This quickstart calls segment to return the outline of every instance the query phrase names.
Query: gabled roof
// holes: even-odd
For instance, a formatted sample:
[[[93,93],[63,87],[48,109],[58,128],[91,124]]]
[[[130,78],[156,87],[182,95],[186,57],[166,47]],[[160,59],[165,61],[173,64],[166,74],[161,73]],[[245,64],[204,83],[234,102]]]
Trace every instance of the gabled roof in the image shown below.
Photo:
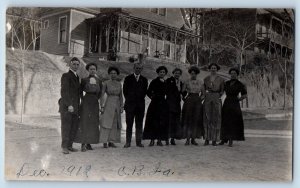
[[[66,11],[73,9],[86,13],[92,14],[96,15],[100,13],[100,8],[95,8],[79,7],[71,7],[55,8],[49,8],[45,7],[47,8],[43,8],[43,12],[41,13],[41,17],[46,17],[46,16],[54,14],[59,12]]]

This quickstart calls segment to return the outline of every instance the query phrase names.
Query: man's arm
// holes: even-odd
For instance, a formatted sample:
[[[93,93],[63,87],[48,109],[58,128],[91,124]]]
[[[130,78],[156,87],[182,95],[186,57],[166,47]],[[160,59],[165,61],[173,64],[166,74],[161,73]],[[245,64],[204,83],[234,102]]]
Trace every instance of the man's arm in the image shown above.
[[[128,84],[129,80],[128,82],[128,77],[129,76],[125,77],[123,85],[123,94],[125,98],[126,99],[128,95],[128,93],[129,87],[128,89],[129,82]]]
[[[69,78],[67,74],[63,74],[61,80],[61,93],[62,101],[64,105],[69,107],[70,106],[72,105],[70,96],[69,91],[70,93],[70,83]]]

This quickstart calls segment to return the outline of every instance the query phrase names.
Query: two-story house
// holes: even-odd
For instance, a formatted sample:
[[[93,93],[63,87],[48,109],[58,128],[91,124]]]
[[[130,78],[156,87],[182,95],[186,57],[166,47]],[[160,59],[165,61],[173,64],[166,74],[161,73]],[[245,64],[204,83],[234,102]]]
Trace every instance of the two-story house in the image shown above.
[[[41,18],[43,22],[43,28],[41,32],[41,50],[49,53],[73,56],[98,56],[105,59],[126,61],[131,57],[141,53],[150,58],[158,58],[170,61],[186,63],[186,39],[193,37],[199,37],[190,32],[188,23],[185,19],[185,14],[184,9],[172,8],[142,8],[138,9],[132,8],[92,8],[52,8],[45,12]]]

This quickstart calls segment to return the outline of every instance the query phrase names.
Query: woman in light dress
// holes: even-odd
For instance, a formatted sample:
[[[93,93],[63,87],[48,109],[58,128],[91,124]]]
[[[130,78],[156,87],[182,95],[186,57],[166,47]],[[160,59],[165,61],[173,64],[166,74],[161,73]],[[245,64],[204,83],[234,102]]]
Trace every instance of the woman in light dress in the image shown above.
[[[204,135],[202,116],[203,118],[203,108],[202,104],[201,99],[203,83],[201,80],[197,79],[197,76],[200,72],[199,68],[195,66],[191,66],[188,71],[191,77],[184,85],[183,89],[184,97],[184,103],[182,113],[182,118],[183,138],[186,138],[186,142],[185,145],[190,145],[190,143],[193,145],[198,145],[198,144],[195,140],[196,138],[200,138]]]
[[[213,146],[217,146],[216,142],[220,140],[221,126],[221,111],[222,105],[221,96],[223,95],[224,89],[224,79],[217,75],[217,71],[221,68],[220,67],[219,65],[215,63],[211,63],[208,67],[209,71],[210,69],[211,74],[204,79],[204,94],[205,98],[203,106],[203,114],[204,135],[205,141],[204,145],[208,145],[210,140],[211,141]]]
[[[104,148],[112,147],[116,147],[115,143],[121,143],[121,127],[122,129],[121,120],[121,113],[123,113],[123,101],[122,86],[120,82],[117,78],[120,72],[118,68],[114,67],[109,67],[108,71],[109,77],[110,75],[110,80],[104,81],[103,84],[101,98],[101,102],[102,122],[100,128],[100,143],[103,143]],[[106,101],[104,98],[106,93]]]

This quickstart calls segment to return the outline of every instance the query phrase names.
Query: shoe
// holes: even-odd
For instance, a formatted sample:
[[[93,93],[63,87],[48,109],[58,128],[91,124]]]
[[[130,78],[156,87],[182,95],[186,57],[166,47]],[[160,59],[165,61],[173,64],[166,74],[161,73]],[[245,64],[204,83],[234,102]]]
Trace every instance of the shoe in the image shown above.
[[[188,139],[186,139],[185,145],[190,145],[190,140]]]
[[[216,141],[212,141],[212,146],[217,146]]]
[[[137,147],[143,147],[145,146],[141,143],[136,144]]]
[[[221,142],[217,144],[219,145],[223,145],[228,142],[224,140],[221,140]]]
[[[77,152],[78,150],[72,147],[68,147],[68,150],[72,152]]]
[[[114,143],[110,142],[108,144],[109,147],[116,148],[117,147]]]
[[[87,147],[86,144],[82,144],[81,147],[81,151],[83,152],[87,151]]]
[[[209,145],[209,140],[205,140],[204,145],[205,146]]]
[[[65,154],[69,154],[69,150],[66,148],[62,148],[62,153]]]
[[[132,145],[130,143],[126,143],[124,146],[124,148],[128,148]]]
[[[109,148],[108,147],[107,143],[103,143],[103,147],[105,148]]]
[[[175,140],[176,139],[171,139],[171,145],[176,145]]]
[[[233,145],[233,141],[231,140],[229,140],[229,145],[227,146],[232,147]]]
[[[198,143],[194,140],[196,139],[192,139],[191,142],[192,145],[196,145],[197,147]]]
[[[86,147],[87,150],[93,150],[93,147],[92,149],[91,144],[87,144]]]
[[[162,142],[159,140],[157,142],[157,146],[163,146]]]
[[[151,140],[149,144],[149,146],[154,146],[154,140]]]

